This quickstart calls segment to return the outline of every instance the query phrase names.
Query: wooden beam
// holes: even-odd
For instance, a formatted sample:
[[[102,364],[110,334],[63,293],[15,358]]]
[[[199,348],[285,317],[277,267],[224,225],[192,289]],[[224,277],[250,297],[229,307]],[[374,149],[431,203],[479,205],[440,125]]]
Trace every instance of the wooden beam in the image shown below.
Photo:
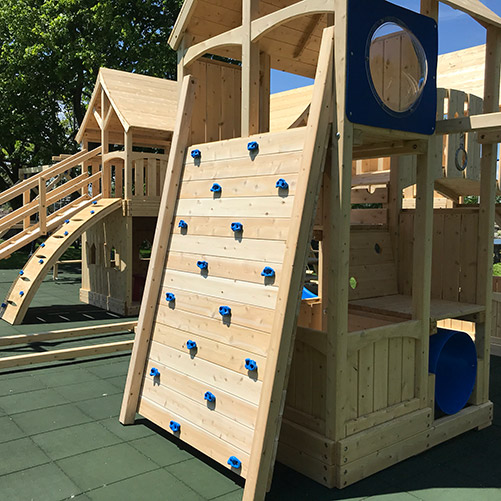
[[[498,145],[494,144],[482,145],[479,215],[477,258],[477,303],[485,306],[485,323],[477,323],[475,341],[479,360],[476,386],[474,391],[473,400],[476,405],[489,401],[489,393],[490,342],[492,319],[492,298],[493,234],[495,215],[496,173]],[[501,65],[501,30],[489,26],[487,30],[486,57],[484,87],[484,113],[492,113],[497,115],[500,95]]]
[[[39,219],[39,223],[40,231],[42,235],[46,235],[47,231],[47,222],[46,189],[46,182],[45,177],[39,177],[39,195],[38,200],[39,202],[38,207]]]
[[[242,84],[242,102],[241,125],[241,134],[243,138],[259,132],[259,98],[260,94],[259,69],[260,65],[259,56],[259,45],[251,40],[251,22],[258,16],[259,0],[242,0],[242,31],[241,35],[242,51],[242,68],[241,72]]]
[[[304,50],[307,44],[311,38],[313,33],[317,27],[319,23],[322,18],[323,14],[314,14],[311,18],[307,26],[304,30],[298,43],[294,51],[293,56],[294,59],[300,57]]]
[[[332,0],[302,0],[298,2],[271,13],[253,21],[251,32],[252,30],[251,40],[255,42],[266,35],[270,31],[280,26],[297,18],[316,14],[331,13],[335,12],[333,7]]]
[[[421,14],[431,17],[436,21],[438,21],[439,9],[439,1],[437,0],[421,0],[421,8],[420,10]]]
[[[436,126],[436,134],[441,135],[475,131],[480,134],[484,133],[501,132],[501,112],[490,113],[446,120],[438,120]]]
[[[196,7],[198,3],[197,0],[185,0],[182,5],[182,7],[168,41],[169,45],[175,50],[177,50],[183,38],[184,33],[194,13]]]
[[[101,344],[98,345],[50,351],[43,353],[37,353],[0,358],[0,369],[3,369],[59,360],[65,360],[125,351],[130,351],[133,344],[133,340]]]
[[[327,28],[323,34],[320,51],[310,116],[302,158],[299,178],[295,197],[297,202],[294,207],[288,241],[299,244],[286,250],[279,286],[278,306],[274,319],[258,413],[251,451],[248,473],[243,497],[243,501],[259,501],[264,500],[271,468],[274,463],[280,430],[281,416],[284,407],[289,368],[293,350],[298,307],[312,227],[313,217],[320,186],[328,141],[332,96],[332,64],[334,28]]]
[[[163,271],[169,240],[165,235],[170,235],[177,196],[190,129],[192,108],[194,103],[195,79],[187,74],[183,80],[171,150],[168,162],[161,202],[148,271],[139,317],[136,337],[126,383],[119,421],[124,424],[133,423],[138,404],[140,388],[151,337],[151,333],[158,296],[161,286]]]
[[[133,331],[137,325],[137,321],[127,322],[109,324],[78,328],[56,330],[35,334],[24,334],[5,336],[0,336],[0,347],[11,346],[15,345],[37,343],[62,339],[70,339],[78,337],[117,333],[121,333],[127,331]]]
[[[133,144],[133,135],[130,129],[124,133],[124,151],[125,155],[124,162],[124,198],[129,201],[132,197],[132,191],[133,177],[132,173],[133,151],[132,152]]]

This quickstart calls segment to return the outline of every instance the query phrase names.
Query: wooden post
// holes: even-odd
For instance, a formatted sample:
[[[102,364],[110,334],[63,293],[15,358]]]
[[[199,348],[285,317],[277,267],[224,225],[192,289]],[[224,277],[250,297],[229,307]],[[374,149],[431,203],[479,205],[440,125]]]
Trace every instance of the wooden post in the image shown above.
[[[132,131],[130,130],[124,133],[124,147],[125,151],[124,174],[124,198],[129,201],[132,197],[132,152],[133,140]]]
[[[439,2],[438,0],[421,0],[421,14],[431,17],[437,21],[438,20]]]
[[[476,324],[476,335],[475,339],[479,361],[477,375],[477,382],[473,397],[473,403],[480,404],[488,401],[489,393],[490,341],[492,323],[492,287],[493,243],[497,156],[498,144],[483,144],[482,148],[478,238],[477,303],[485,306],[485,322]],[[497,28],[487,27],[487,36],[484,93],[484,113],[499,111],[500,85],[501,45],[501,32]]]
[[[421,407],[426,407],[428,403],[428,368],[430,320],[431,280],[433,222],[434,168],[435,162],[440,161],[436,142],[442,139],[441,136],[432,136],[428,142],[427,153],[417,156],[416,188],[416,204],[414,224],[413,273],[412,294],[413,318],[420,321],[420,337],[416,343],[416,369],[415,394],[421,401]]]
[[[348,298],[349,276],[351,190],[353,135],[353,127],[346,117],[345,103],[346,81],[347,0],[335,0],[335,38],[333,86],[335,99],[332,141],[330,192],[330,213],[324,229],[327,242],[329,264],[327,282],[327,315],[326,382],[326,437],[333,440],[339,440],[345,436],[345,411],[347,398],[346,383],[348,371],[347,361],[348,353]]]
[[[242,101],[241,132],[242,138],[259,132],[259,112],[260,94],[259,85],[260,63],[259,44],[251,42],[251,23],[258,15],[259,0],[242,0],[242,24],[243,28],[242,39]]]
[[[106,126],[103,123],[103,127],[101,130],[102,159],[102,177],[101,181],[102,185],[102,193],[104,198],[111,198],[111,167],[109,163],[104,160],[105,154],[109,152],[109,132]],[[105,93],[103,89],[101,89],[101,112],[102,116],[106,116],[106,106],[107,98]]]
[[[259,89],[260,87],[259,95],[260,99],[259,108],[259,133],[269,132],[270,122],[270,55],[264,52],[261,52],[260,57],[260,72]]]
[[[23,205],[25,206],[29,204],[31,200],[30,201],[31,195],[31,190],[26,190],[28,191],[23,192]],[[27,229],[30,225],[31,221],[29,216],[23,219],[23,229]]]
[[[196,81],[188,74],[183,80],[172,144],[171,152],[169,156],[167,170],[151,255],[138,322],[134,346],[124,392],[124,396],[119,420],[123,424],[131,424],[135,417],[146,359],[149,348],[154,316],[158,297],[163,275],[163,268],[165,260],[173,218],[186,147],[190,129],[191,117]]]
[[[47,216],[46,203],[46,180],[42,175],[39,179],[39,225],[42,236],[47,234],[46,220]]]

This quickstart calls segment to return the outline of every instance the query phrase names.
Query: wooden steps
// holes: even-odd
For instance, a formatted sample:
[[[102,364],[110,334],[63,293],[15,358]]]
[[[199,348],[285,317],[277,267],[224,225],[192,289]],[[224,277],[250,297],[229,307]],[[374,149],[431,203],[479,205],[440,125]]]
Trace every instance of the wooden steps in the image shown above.
[[[87,199],[79,204],[74,205],[69,209],[61,214],[51,223],[55,225],[63,225],[44,242],[30,258],[19,276],[12,286],[3,308],[2,318],[10,324],[20,324],[24,317],[34,295],[46,275],[72,243],[91,226],[105,217],[112,212],[120,208],[122,204],[121,199],[110,199],[92,200]]]

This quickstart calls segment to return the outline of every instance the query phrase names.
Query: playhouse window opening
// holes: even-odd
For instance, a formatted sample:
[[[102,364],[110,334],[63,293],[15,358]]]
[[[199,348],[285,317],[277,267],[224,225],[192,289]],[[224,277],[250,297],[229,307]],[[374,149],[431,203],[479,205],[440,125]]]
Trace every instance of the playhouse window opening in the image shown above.
[[[147,260],[150,259],[151,255],[152,243],[148,240],[143,240],[140,245],[139,250],[139,259],[143,260]]]
[[[388,109],[392,112],[401,113],[409,112],[417,104],[426,85],[428,74],[428,66],[425,52],[420,42],[408,29],[392,21],[383,23],[375,29],[368,45],[368,55],[370,79],[373,92],[383,108]]]

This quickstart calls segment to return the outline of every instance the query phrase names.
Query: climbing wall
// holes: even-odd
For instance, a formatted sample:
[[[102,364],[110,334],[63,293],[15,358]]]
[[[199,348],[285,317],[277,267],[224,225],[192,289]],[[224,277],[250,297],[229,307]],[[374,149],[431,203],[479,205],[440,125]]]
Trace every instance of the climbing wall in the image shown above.
[[[288,242],[306,128],[257,136],[254,141],[241,138],[195,146],[189,149],[184,165],[151,339],[150,348],[140,396],[138,412],[214,459],[246,477],[271,336],[281,335],[282,324],[276,321],[277,297],[286,248],[295,249],[297,242]]]

